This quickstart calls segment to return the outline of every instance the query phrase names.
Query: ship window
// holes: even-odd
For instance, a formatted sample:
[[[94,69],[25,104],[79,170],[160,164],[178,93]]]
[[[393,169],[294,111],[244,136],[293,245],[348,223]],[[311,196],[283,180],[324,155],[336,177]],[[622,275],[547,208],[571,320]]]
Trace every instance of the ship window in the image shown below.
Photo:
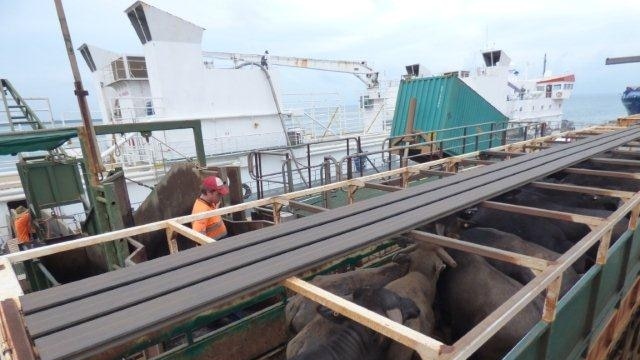
[[[88,48],[86,44],[84,44],[79,49],[88,66],[91,71],[91,72],[95,72],[97,68],[93,60]]]
[[[145,58],[141,56],[127,56],[127,61],[131,78],[147,78],[147,72]]]
[[[122,79],[126,79],[126,74],[124,65],[124,61],[122,57],[120,57],[111,63],[111,68],[113,75],[114,80],[116,81]]]
[[[374,105],[374,100],[369,98],[368,94],[360,97],[360,108],[363,109],[372,109]]]
[[[522,112],[522,107],[521,108],[520,106],[519,111]]]
[[[573,89],[573,84],[564,84],[564,89],[567,90]]]
[[[151,100],[150,100],[146,102],[146,115],[149,116],[155,115],[154,109],[153,108],[153,104]]]
[[[142,8],[142,5],[138,5],[133,9],[128,12],[127,15],[131,22],[142,44],[152,40],[151,37],[146,17]]]
[[[556,90],[560,90],[562,89],[562,85],[560,84],[555,84],[557,85],[553,85],[553,89]]]
[[[496,66],[495,65],[500,62],[501,52],[501,51],[497,50],[499,51],[491,51],[483,53],[483,57],[486,65],[488,67]]]

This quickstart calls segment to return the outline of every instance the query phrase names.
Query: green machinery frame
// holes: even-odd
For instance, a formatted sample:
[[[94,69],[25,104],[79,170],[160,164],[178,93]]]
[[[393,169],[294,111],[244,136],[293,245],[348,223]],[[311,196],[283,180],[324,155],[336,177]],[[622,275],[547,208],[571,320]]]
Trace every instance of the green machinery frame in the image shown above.
[[[21,157],[17,166],[21,181],[30,210],[38,219],[43,209],[77,203],[82,203],[87,214],[87,218],[82,231],[91,235],[122,229],[129,224],[124,224],[121,200],[121,194],[124,188],[124,174],[122,169],[114,169],[95,186],[90,185],[86,170],[89,166],[84,159],[78,159],[58,154],[51,153],[47,156]],[[197,163],[204,167],[206,163],[200,120],[188,120],[126,124],[98,125],[94,127],[96,135],[103,135],[138,132],[147,139],[153,131],[188,129],[193,131],[196,149]],[[56,139],[54,148],[66,139],[75,137],[79,138],[83,153],[87,153],[87,140],[83,135],[85,130],[81,128],[59,128],[9,133],[0,135],[0,144],[9,144],[18,150],[21,143],[33,145],[34,141],[21,141],[25,139]],[[98,266],[105,272],[125,266],[125,259],[128,255],[128,245],[125,240],[121,240],[95,246],[93,259],[99,261]],[[35,262],[24,263],[32,289],[39,290],[55,285],[55,281],[42,265]],[[46,239],[43,229],[37,227],[37,234],[40,239]],[[30,148],[17,151],[30,151],[34,149]],[[82,185],[83,175],[86,192]]]

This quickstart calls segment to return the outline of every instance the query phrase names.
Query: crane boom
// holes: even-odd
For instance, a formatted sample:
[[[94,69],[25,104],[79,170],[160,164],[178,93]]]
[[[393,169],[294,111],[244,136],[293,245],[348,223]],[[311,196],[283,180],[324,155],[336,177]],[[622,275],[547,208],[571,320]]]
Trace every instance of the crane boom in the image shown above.
[[[368,88],[373,88],[378,86],[378,72],[373,69],[364,61],[330,60],[269,55],[269,65],[314,69],[324,71],[347,73],[351,74],[357,77],[366,84]],[[234,61],[235,62],[247,62],[260,63],[263,55],[255,54],[232,53],[222,52],[203,52],[203,56],[207,57]]]
[[[622,64],[629,63],[633,63],[640,62],[640,56],[628,56],[626,57],[607,58],[605,64],[608,65]]]

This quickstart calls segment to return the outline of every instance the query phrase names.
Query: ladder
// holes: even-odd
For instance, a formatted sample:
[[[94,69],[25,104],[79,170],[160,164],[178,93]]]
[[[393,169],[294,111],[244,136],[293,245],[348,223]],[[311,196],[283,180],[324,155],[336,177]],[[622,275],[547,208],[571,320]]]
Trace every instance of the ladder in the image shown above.
[[[8,124],[12,132],[16,131],[16,126],[21,127],[18,125],[30,125],[33,130],[43,129],[44,127],[42,123],[34,111],[29,106],[7,79],[0,79],[0,91]]]

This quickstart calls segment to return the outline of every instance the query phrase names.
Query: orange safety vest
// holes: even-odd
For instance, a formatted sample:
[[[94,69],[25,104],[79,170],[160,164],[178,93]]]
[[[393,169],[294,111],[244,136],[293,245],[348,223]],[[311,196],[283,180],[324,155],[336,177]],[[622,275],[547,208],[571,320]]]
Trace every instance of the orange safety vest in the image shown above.
[[[219,239],[227,235],[227,229],[220,215],[216,215],[205,219],[197,220],[192,222],[192,229],[215,239]],[[217,208],[215,205],[211,204],[200,198],[198,198],[195,202],[193,207],[192,214],[213,210]]]
[[[31,239],[30,240],[31,217],[29,212],[25,212],[25,213],[18,215],[14,221],[14,225],[19,245],[20,244],[24,244],[29,243]]]

